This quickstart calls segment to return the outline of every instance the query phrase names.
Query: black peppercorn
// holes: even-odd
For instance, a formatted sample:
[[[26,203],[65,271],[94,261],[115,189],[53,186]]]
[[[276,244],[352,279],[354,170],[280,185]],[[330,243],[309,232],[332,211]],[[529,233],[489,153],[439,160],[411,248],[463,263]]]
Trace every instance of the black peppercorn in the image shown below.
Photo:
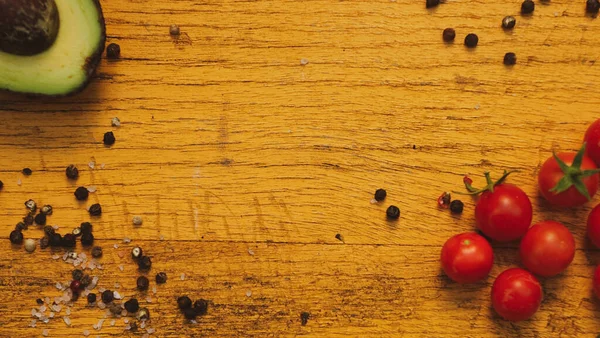
[[[55,247],[60,247],[62,244],[62,237],[59,233],[55,233],[50,236],[49,237],[49,242],[50,246]]]
[[[193,320],[197,317],[197,313],[191,308],[187,308],[182,311],[184,315],[185,318],[189,320]]]
[[[75,280],[80,281],[84,274],[84,272],[80,269],[74,269],[72,272],[72,279]]]
[[[300,315],[301,321],[301,325],[303,326],[307,325],[308,321],[310,317],[310,313],[308,312],[302,312]]]
[[[78,201],[83,201],[87,200],[89,196],[89,192],[87,188],[83,187],[79,187],[75,189],[74,195]]]
[[[374,195],[374,199],[378,202],[385,200],[387,193],[385,189],[377,189]]]
[[[89,304],[92,304],[96,302],[97,298],[96,294],[94,293],[89,293],[87,296],[87,300]]]
[[[140,270],[149,270],[151,267],[151,261],[150,257],[146,256],[142,256],[139,260],[138,262],[138,266]]]
[[[426,0],[426,8],[432,8],[438,6],[440,4],[440,0]]]
[[[44,303],[44,302],[41,298],[37,298],[39,299],[36,299],[36,303],[39,305],[43,305]]]
[[[42,225],[42,226],[46,224],[47,219],[46,214],[40,213],[35,216],[34,220],[37,225]]]
[[[3,186],[4,185],[2,181],[0,181],[0,190],[2,190]]]
[[[502,28],[507,29],[512,29],[515,27],[516,23],[516,19],[512,16],[507,16],[502,19]]]
[[[40,212],[46,215],[52,215],[53,211],[53,209],[51,205],[44,205],[40,210]]]
[[[504,65],[511,66],[516,64],[516,54],[512,52],[509,52],[505,54],[504,59],[503,61]]]
[[[447,28],[445,29],[444,29],[442,37],[445,42],[450,42],[454,41],[456,34],[454,29],[452,28]]]
[[[108,45],[106,49],[106,54],[107,58],[112,59],[118,59],[120,56],[120,47],[119,45],[115,43],[112,43]]]
[[[126,309],[128,313],[134,313],[138,311],[139,309],[139,303],[137,299],[133,298],[124,303],[125,311]]]
[[[131,255],[134,260],[136,260],[142,257],[143,255],[143,251],[141,247],[137,247],[132,248]]]
[[[32,170],[29,168],[26,168],[22,169],[22,171],[23,175],[30,176],[32,174]]]
[[[94,241],[94,237],[92,233],[83,233],[80,239],[82,245],[84,246],[88,246],[92,245]]]
[[[78,178],[79,174],[78,168],[75,165],[71,164],[66,169],[66,174],[67,178],[74,180]]]
[[[91,216],[100,216],[102,212],[102,209],[100,204],[98,203],[91,205],[88,211]]]
[[[43,249],[47,248],[49,246],[49,242],[50,240],[48,236],[45,236],[40,239],[40,248]]]
[[[91,233],[93,229],[92,224],[88,222],[84,222],[80,224],[81,234]]]
[[[396,220],[399,218],[400,214],[400,209],[397,207],[393,205],[392,205],[387,208],[386,213],[387,218],[391,220]]]
[[[478,37],[476,34],[472,33],[471,33],[467,35],[464,40],[464,45],[469,48],[473,48],[477,46],[478,42]]]
[[[587,0],[586,3],[586,12],[590,14],[595,14],[599,12],[600,8],[600,1],[596,0]]]
[[[62,239],[62,246],[65,247],[71,248],[76,246],[76,237],[72,234],[65,234]]]
[[[54,234],[55,233],[55,229],[51,226],[47,225],[48,226],[44,226],[43,231],[44,229],[44,234],[49,236]]]
[[[91,253],[92,257],[97,258],[99,258],[103,256],[102,248],[98,246],[96,246],[92,248]]]
[[[37,209],[37,205],[35,201],[31,199],[29,199],[24,203],[26,207],[29,211],[31,213],[35,213],[35,212]]]
[[[199,299],[195,301],[193,305],[193,308],[195,312],[198,316],[202,316],[206,314],[208,309],[208,301],[203,299]]]
[[[159,272],[156,276],[156,283],[158,284],[162,284],[166,283],[167,279],[167,274],[164,272]]]
[[[110,303],[114,300],[114,296],[113,292],[109,290],[105,290],[101,295],[102,302],[106,304]]]
[[[191,299],[187,296],[181,296],[177,299],[177,303],[180,310],[182,310],[187,309],[192,307],[192,303]]]
[[[23,236],[22,232],[17,230],[14,230],[10,233],[9,238],[11,243],[14,244],[22,244],[23,240]]]
[[[137,279],[136,284],[137,289],[141,291],[144,291],[148,289],[149,285],[149,280],[147,277],[143,276],[139,276]]]
[[[91,284],[92,280],[92,277],[88,274],[84,274],[82,278],[80,280],[81,287],[84,288]]]
[[[453,214],[460,214],[464,211],[463,210],[464,205],[462,201],[458,200],[455,200],[450,203],[450,209]]]
[[[29,229],[28,228],[28,226],[23,222],[18,222],[15,227],[15,230],[21,231]]]
[[[532,14],[535,9],[535,3],[531,0],[524,0],[521,6],[521,13],[524,14]]]
[[[114,144],[116,140],[113,132],[111,131],[105,133],[103,139],[103,143],[108,146],[110,146]]]
[[[113,315],[117,316],[121,315],[123,311],[123,306],[122,308],[121,304],[111,303],[109,306],[109,310]]]
[[[28,214],[23,218],[23,222],[28,226],[33,224],[34,222],[34,216],[30,214]]]

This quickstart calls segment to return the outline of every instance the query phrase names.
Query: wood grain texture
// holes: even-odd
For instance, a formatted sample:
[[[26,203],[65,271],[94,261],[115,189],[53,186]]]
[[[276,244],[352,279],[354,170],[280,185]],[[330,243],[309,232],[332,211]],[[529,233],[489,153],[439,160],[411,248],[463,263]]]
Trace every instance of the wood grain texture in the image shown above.
[[[538,5],[533,17],[519,18],[513,32],[500,29],[502,16],[519,13],[520,1],[450,0],[433,10],[426,10],[422,0],[370,1],[179,1],[103,0],[109,42],[120,43],[123,57],[117,61],[103,60],[95,79],[83,93],[73,98],[37,99],[0,93],[0,178],[5,184],[0,196],[2,236],[0,251],[0,336],[37,336],[47,327],[51,336],[77,336],[87,329],[102,337],[123,334],[123,320],[96,332],[92,327],[105,311],[86,308],[84,299],[74,304],[71,328],[59,318],[28,329],[36,297],[61,295],[53,284],[69,280],[70,266],[53,260],[48,249],[29,254],[9,245],[8,234],[25,213],[23,202],[30,198],[56,208],[49,222],[68,230],[89,218],[85,207],[99,201],[105,212],[93,220],[97,242],[105,249],[99,287],[109,288],[120,282],[123,295],[145,297],[134,289],[137,272],[128,255],[120,259],[118,251],[127,253],[133,245],[141,245],[155,260],[150,275],[166,270],[170,278],[148,304],[157,336],[240,336],[273,337],[303,335],[317,337],[595,337],[600,331],[600,303],[591,295],[591,276],[600,254],[585,242],[586,215],[599,200],[574,210],[552,210],[536,193],[536,172],[552,150],[577,150],[587,125],[598,117],[600,69],[595,65],[600,53],[600,21],[584,15],[584,1],[554,1]],[[534,205],[534,221],[553,219],[565,223],[575,236],[578,248],[574,262],[563,276],[542,281],[546,299],[533,320],[513,325],[502,320],[490,309],[489,290],[494,278],[505,268],[518,265],[517,243],[495,245],[496,264],[488,281],[466,287],[451,283],[440,271],[438,257],[443,242],[454,234],[474,229],[474,202],[468,198],[461,218],[437,209],[434,201],[442,191],[461,188],[461,176],[470,172],[480,184],[482,171],[489,170],[497,175],[506,168],[521,171],[509,179],[526,190]],[[188,325],[176,309],[175,298],[183,293],[212,300],[208,315],[197,325]],[[78,185],[98,187],[87,203],[78,203],[71,194]],[[385,221],[385,207],[396,203],[403,211],[399,223]],[[467,51],[460,42],[469,31],[480,35],[479,47]],[[78,165],[82,175],[76,183],[66,180],[63,169],[72,162]],[[440,39],[445,27],[457,28],[457,43],[446,45]],[[374,190],[385,187],[389,198],[380,205],[369,204]],[[102,146],[102,134],[113,129],[118,140],[112,148]],[[519,63],[510,69],[501,64],[507,51],[516,52]],[[169,25],[177,23],[183,32],[179,38],[169,37]],[[144,223],[140,228],[131,224],[132,215],[143,215]],[[109,126],[114,115],[123,121],[120,129]],[[29,229],[25,237],[40,238],[41,230]],[[24,166],[35,170],[29,178],[19,174]],[[308,323],[302,327],[299,314],[310,312]],[[134,239],[130,244],[120,243],[125,236]],[[95,160],[95,170],[86,165]]]

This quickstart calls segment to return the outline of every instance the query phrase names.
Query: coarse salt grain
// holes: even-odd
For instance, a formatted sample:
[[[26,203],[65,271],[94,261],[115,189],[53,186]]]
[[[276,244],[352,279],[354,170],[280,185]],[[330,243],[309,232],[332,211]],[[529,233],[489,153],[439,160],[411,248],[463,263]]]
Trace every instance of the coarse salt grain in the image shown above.
[[[102,163],[100,166],[101,169],[104,169],[105,167],[105,163]]]
[[[63,289],[63,285],[59,282],[57,282],[55,286],[58,290],[62,290]]]
[[[153,328],[149,328],[146,330],[148,334],[151,334],[155,332],[155,329]]]
[[[127,243],[126,244],[131,242],[131,239],[127,237],[126,236],[123,240],[123,243]]]
[[[71,313],[71,309],[69,308],[67,308],[65,312],[65,313],[68,317]]]
[[[97,330],[100,330],[102,327],[105,320],[106,319],[100,319],[97,324]]]
[[[163,241],[165,239],[164,235],[160,235],[159,240]]]
[[[37,313],[37,311],[34,307],[31,311],[32,316],[35,317]]]
[[[114,285],[115,289],[119,289],[121,287],[120,283],[117,282],[116,281]]]
[[[45,312],[47,308],[45,305],[41,305],[39,309],[40,312]]]
[[[181,281],[185,280],[186,276],[185,273],[181,273],[180,278],[180,280],[183,280]]]
[[[33,327],[32,328],[36,327],[37,320],[36,319],[32,319],[29,325],[29,327]]]
[[[302,65],[305,65],[309,63],[308,59],[304,58],[303,57],[300,61],[301,66]]]
[[[129,331],[131,328],[131,327],[128,323],[125,327],[125,330]]]
[[[151,303],[152,302],[152,298],[148,296],[147,298],[146,296],[146,301],[147,303]]]
[[[44,329],[42,332],[43,337],[44,336],[48,336],[49,334],[49,333],[48,329]]]
[[[118,250],[119,246],[118,244],[114,244],[113,246],[116,250],[117,248]]]
[[[153,286],[152,289],[153,294],[156,294],[157,292],[157,287],[155,286]]]
[[[98,307],[101,309],[105,309],[106,307],[106,305],[102,302],[96,302],[98,303]]]
[[[118,267],[120,271],[124,271],[124,267],[122,264],[118,266]]]
[[[95,186],[88,186],[87,189],[89,193],[93,193],[97,191],[97,187]]]
[[[20,178],[17,180],[17,185],[20,186],[21,186],[22,182]]]
[[[90,335],[90,331],[88,330],[84,330],[83,333],[83,335],[87,337],[88,336]]]
[[[57,260],[61,257],[59,255],[55,254],[54,255],[50,257],[54,260]]]
[[[246,291],[246,295],[247,297],[251,297],[252,296],[252,292],[253,291],[250,290]]]
[[[119,300],[122,299],[122,298],[119,292],[118,291],[114,291],[113,294],[115,299]]]
[[[102,287],[98,289],[98,292],[102,293],[107,290],[103,287]]]
[[[115,326],[116,321],[113,319],[112,321],[111,319],[110,326]]]
[[[96,168],[95,167],[95,163],[94,161],[90,161],[88,164],[88,166],[92,169]]]
[[[123,322],[126,324],[129,323],[129,319],[128,318],[124,318]]]
[[[70,318],[65,316],[64,318],[63,316],[63,319],[66,325],[69,326],[71,325],[71,321]]]
[[[55,314],[54,312],[50,312],[50,313],[48,317],[50,318],[54,318]]]
[[[142,328],[142,329],[146,327],[146,323],[145,320],[142,320],[140,324],[140,328]]]
[[[120,127],[121,123],[119,118],[117,117],[115,117],[111,119],[111,125],[114,127]]]
[[[248,253],[251,255],[254,255],[255,253],[252,249],[248,249]]]

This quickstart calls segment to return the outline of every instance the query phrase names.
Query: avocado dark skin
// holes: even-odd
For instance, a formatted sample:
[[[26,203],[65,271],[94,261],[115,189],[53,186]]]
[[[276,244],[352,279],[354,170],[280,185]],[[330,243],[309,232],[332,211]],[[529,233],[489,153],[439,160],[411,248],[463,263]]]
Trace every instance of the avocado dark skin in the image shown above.
[[[48,60],[48,68],[57,64],[64,64],[77,69],[79,76],[77,82],[66,84],[73,77],[64,72],[65,76],[64,81],[54,75],[51,83],[56,83],[58,90],[49,90],[47,85],[44,89],[36,82],[34,77],[20,77],[21,85],[15,84],[8,82],[3,83],[0,75],[0,90],[12,91],[37,96],[62,96],[71,95],[84,89],[92,78],[99,63],[104,50],[105,38],[105,24],[99,0],[86,0],[81,2],[81,15],[88,17],[88,13],[93,13],[93,19],[88,19],[88,23],[96,23],[93,32],[86,29],[89,25],[79,27],[64,19],[79,13],[71,10],[74,6],[78,6],[75,1],[69,0],[0,0],[0,62],[2,62],[2,53],[8,57],[12,56],[13,60],[19,59],[19,68],[14,71],[28,68],[27,64],[45,65]],[[78,49],[76,44],[71,45],[69,41],[75,41],[64,38],[70,34],[64,34],[61,39],[60,28],[69,30],[89,32],[76,41],[91,41],[87,45],[84,53],[77,53]],[[79,59],[61,59],[57,55],[68,55],[57,51],[67,50],[71,49],[70,55],[80,55]],[[21,58],[36,57],[30,61]],[[88,36],[94,36],[93,40],[87,40]],[[61,10],[66,11],[64,17],[61,14]],[[58,49],[49,49],[55,45]],[[4,68],[4,72],[12,70]],[[31,85],[22,85],[24,83],[31,83]],[[25,82],[30,78],[32,82]]]

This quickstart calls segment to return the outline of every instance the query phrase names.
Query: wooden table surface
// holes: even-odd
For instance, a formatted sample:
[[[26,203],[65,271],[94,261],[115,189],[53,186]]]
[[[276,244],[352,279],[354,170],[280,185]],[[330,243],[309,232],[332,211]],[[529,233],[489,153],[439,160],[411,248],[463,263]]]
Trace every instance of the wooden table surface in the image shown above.
[[[600,303],[591,296],[591,276],[600,256],[585,240],[585,219],[600,197],[580,209],[553,210],[537,196],[536,171],[553,150],[577,150],[588,124],[600,116],[600,67],[595,65],[600,53],[600,20],[585,16],[585,1],[555,0],[539,3],[532,17],[519,17],[520,1],[449,0],[434,10],[425,10],[424,0],[311,1],[174,1],[116,0],[102,2],[107,25],[107,41],[121,44],[121,60],[103,60],[94,81],[83,93],[69,98],[39,99],[0,93],[0,178],[5,184],[0,196],[2,232],[0,259],[0,336],[39,337],[45,328],[52,337],[81,336],[86,329],[101,337],[127,335],[122,317],[111,327],[109,317],[100,331],[92,328],[106,313],[80,299],[71,307],[71,326],[64,324],[65,309],[47,324],[30,325],[36,298],[61,296],[54,283],[69,281],[72,266],[51,257],[63,251],[39,250],[31,254],[9,244],[8,234],[25,213],[24,202],[30,198],[55,208],[48,224],[57,224],[63,234],[84,221],[92,221],[97,244],[104,248],[103,270],[94,270],[101,288],[116,289],[127,299],[134,296],[150,309],[154,336],[360,337],[595,337],[600,331]],[[550,218],[565,223],[574,234],[578,248],[573,263],[562,276],[541,280],[546,296],[539,312],[529,321],[513,324],[501,320],[490,307],[490,287],[495,277],[506,268],[519,265],[517,243],[494,245],[496,260],[490,278],[476,285],[457,285],[444,276],[439,267],[439,250],[449,236],[474,229],[474,201],[464,197],[465,211],[459,218],[435,206],[441,191],[462,189],[462,176],[468,172],[479,186],[487,169],[497,176],[505,169],[520,170],[508,179],[525,189],[534,206],[534,222]],[[154,293],[134,290],[138,272],[128,252],[137,244],[152,256],[151,288],[157,271],[165,271],[170,279]],[[210,300],[209,314],[190,325],[176,309],[175,297],[185,294]],[[72,194],[77,186],[96,186],[87,203],[77,203]],[[386,222],[385,209],[393,203],[403,211],[399,222]],[[479,47],[468,51],[461,42],[470,31],[480,35]],[[440,34],[445,27],[456,27],[457,42],[444,45]],[[518,22],[512,33],[499,28],[502,17],[515,14]],[[82,172],[76,183],[66,179],[64,169],[73,162]],[[388,198],[381,204],[369,203],[376,188],[387,188]],[[519,64],[509,69],[501,63],[505,52],[516,52]],[[103,216],[90,219],[85,207],[97,202],[102,203]],[[113,130],[117,143],[109,149],[102,144],[103,133]],[[177,39],[169,35],[169,25],[179,24],[183,34]],[[29,228],[24,237],[41,238],[42,230]],[[143,226],[131,225],[134,214],[143,216]],[[123,126],[111,128],[111,117],[120,117]],[[306,325],[301,325],[301,312],[311,313]],[[34,174],[26,178],[20,171],[29,166]]]

